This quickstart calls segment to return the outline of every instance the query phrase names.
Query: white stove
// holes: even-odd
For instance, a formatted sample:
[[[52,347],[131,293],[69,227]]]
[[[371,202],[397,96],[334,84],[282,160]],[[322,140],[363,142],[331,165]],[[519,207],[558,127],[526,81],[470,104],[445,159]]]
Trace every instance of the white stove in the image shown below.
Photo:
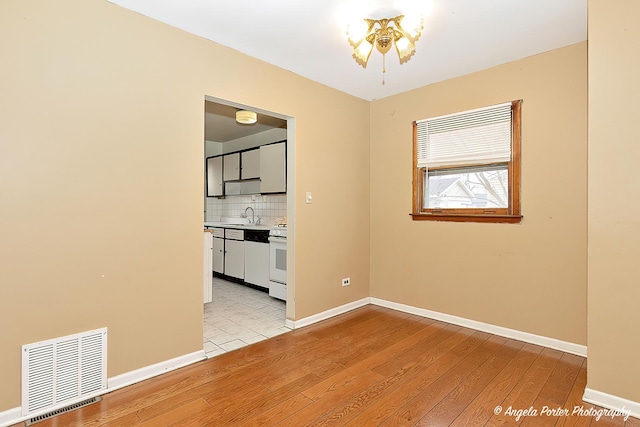
[[[286,301],[286,277],[287,227],[274,227],[270,229],[269,236],[270,255],[269,288],[269,296]]]

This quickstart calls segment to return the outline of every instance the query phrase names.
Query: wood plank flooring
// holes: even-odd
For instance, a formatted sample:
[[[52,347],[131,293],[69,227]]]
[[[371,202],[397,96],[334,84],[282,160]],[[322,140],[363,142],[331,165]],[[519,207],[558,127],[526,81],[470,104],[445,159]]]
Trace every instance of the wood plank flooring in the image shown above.
[[[586,384],[586,359],[577,356],[375,306],[367,306],[340,316],[224,354],[105,395],[102,402],[35,424],[39,427],[60,426],[327,426],[435,426],[563,425],[640,426],[640,420],[634,419],[571,415],[575,407],[599,409],[580,400]],[[568,409],[570,416],[542,414],[544,406],[554,409]],[[539,415],[517,417],[515,410],[535,409]]]

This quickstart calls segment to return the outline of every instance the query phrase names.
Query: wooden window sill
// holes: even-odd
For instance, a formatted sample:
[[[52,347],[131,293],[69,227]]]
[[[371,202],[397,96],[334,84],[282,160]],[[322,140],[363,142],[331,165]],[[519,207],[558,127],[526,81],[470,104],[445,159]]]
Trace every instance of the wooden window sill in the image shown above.
[[[521,215],[507,215],[485,214],[444,214],[436,213],[438,214],[423,213],[415,214],[411,214],[413,220],[439,221],[460,222],[498,223],[521,223],[523,216]]]

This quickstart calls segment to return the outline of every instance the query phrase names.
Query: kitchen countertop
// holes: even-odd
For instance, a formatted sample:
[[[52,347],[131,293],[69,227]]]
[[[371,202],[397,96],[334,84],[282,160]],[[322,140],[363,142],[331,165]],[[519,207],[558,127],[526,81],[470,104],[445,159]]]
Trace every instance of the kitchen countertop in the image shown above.
[[[204,222],[204,227],[215,228],[213,227],[220,228],[240,229],[247,230],[269,230],[273,227],[267,225],[237,224],[233,224],[221,222]]]

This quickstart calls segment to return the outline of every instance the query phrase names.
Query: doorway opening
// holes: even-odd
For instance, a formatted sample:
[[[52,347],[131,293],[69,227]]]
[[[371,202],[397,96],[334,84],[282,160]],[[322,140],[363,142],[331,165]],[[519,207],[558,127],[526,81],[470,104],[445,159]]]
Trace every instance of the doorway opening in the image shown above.
[[[228,101],[206,96],[204,106],[204,218],[205,230],[211,233],[212,260],[211,283],[205,282],[203,346],[208,358],[290,331],[294,312],[293,253],[293,219],[295,120],[291,117]],[[240,110],[256,112],[258,120],[253,124],[241,124],[236,121],[236,113]]]

